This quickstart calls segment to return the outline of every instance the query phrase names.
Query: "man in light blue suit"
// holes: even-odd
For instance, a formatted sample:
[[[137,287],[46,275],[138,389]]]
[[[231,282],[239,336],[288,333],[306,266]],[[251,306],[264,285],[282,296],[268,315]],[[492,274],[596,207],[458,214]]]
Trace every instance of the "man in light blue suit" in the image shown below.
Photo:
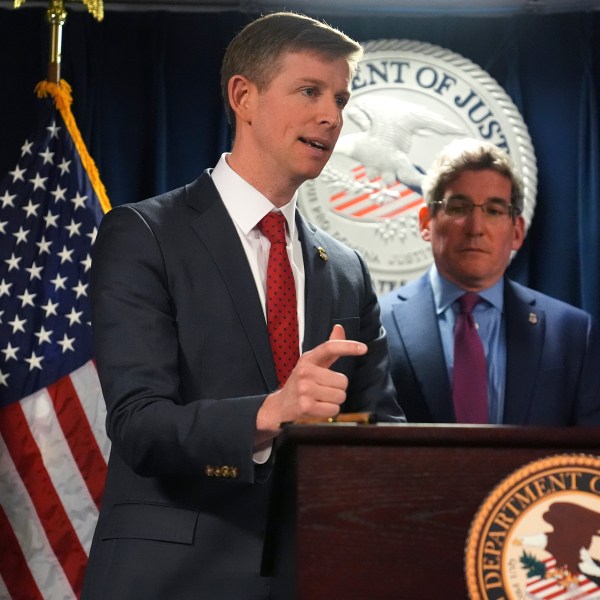
[[[600,338],[590,315],[579,309],[518,284],[504,276],[512,252],[519,250],[524,238],[523,185],[509,157],[494,145],[480,140],[464,139],[451,142],[440,154],[428,172],[423,185],[423,193],[426,203],[419,216],[421,236],[432,245],[434,265],[420,278],[385,295],[380,301],[392,362],[392,375],[408,422],[457,422],[452,393],[454,361],[454,333],[459,297],[466,292],[476,292],[481,299],[474,309],[473,317],[486,354],[488,423],[551,426],[600,424]]]

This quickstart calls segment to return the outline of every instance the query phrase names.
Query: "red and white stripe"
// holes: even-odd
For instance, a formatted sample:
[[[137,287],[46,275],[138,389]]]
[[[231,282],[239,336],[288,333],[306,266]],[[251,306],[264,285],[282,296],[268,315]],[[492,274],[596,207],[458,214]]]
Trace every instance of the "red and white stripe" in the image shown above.
[[[0,598],[25,599],[66,599],[79,597],[105,479],[110,445],[104,430],[105,407],[94,362],[90,361],[54,384],[0,410],[0,541]]]
[[[354,195],[346,189],[331,196],[330,203],[334,211],[355,219],[371,221],[380,221],[394,218],[411,209],[424,204],[422,196],[417,192],[400,182],[389,185],[383,184],[383,189],[396,195],[391,196],[383,203],[378,201],[376,197],[382,198],[378,186],[382,185],[380,177],[372,180],[367,179],[365,168],[361,165],[354,168],[353,171],[355,180],[363,184],[372,184],[373,189]]]
[[[600,589],[597,585],[582,574],[578,574],[578,579],[577,586],[571,586],[566,589],[555,580],[551,578],[545,579],[536,576],[528,578],[526,586],[527,596],[532,600],[600,600]],[[555,559],[551,558],[543,561],[548,569],[554,567],[556,563]]]

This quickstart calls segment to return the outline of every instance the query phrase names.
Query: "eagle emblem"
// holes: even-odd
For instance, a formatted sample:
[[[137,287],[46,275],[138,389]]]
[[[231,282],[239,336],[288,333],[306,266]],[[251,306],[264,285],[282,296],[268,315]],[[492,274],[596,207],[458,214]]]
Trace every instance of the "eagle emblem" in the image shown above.
[[[531,600],[544,600],[548,598],[563,600],[570,598],[600,599],[600,563],[596,539],[600,534],[600,513],[596,511],[571,502],[553,502],[543,514],[543,522],[548,525],[549,531],[519,537],[512,543],[523,548],[520,558],[521,567],[527,571],[526,591]]]
[[[409,155],[414,136],[426,136],[433,133],[440,135],[456,136],[465,132],[432,111],[419,105],[398,99],[372,95],[360,98],[346,108],[346,118],[360,130],[341,135],[334,150],[334,156],[344,156],[351,159],[349,172],[342,172],[336,165],[340,161],[332,161],[324,170],[321,177],[331,188],[330,210],[349,219],[370,222],[380,222],[395,218],[410,209],[423,203],[421,186],[424,170],[420,165],[414,164]]]
[[[543,458],[523,466],[509,476],[491,491],[473,520],[466,547],[465,572],[470,599],[476,600],[600,600],[600,469],[600,457],[581,454],[562,454]]]

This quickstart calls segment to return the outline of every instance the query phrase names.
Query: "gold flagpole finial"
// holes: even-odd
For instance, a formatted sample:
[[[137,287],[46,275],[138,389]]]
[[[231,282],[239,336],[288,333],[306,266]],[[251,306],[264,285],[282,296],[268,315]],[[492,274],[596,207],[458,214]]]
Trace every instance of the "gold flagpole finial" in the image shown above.
[[[102,21],[104,16],[103,0],[80,0],[86,6],[88,10],[97,21]],[[24,4],[26,0],[14,0],[14,8],[19,8]],[[52,1],[51,6],[56,2]],[[62,0],[60,3],[62,4]]]
[[[61,47],[62,43],[62,27],[66,20],[67,14],[64,4],[64,0],[50,0],[49,6],[47,12],[47,19],[51,27],[50,48],[50,54],[48,70],[48,81],[54,83],[58,83],[60,79]],[[103,4],[103,0],[81,0],[88,10],[96,20],[102,21],[104,16]],[[26,0],[14,0],[14,8],[18,8],[24,4]]]

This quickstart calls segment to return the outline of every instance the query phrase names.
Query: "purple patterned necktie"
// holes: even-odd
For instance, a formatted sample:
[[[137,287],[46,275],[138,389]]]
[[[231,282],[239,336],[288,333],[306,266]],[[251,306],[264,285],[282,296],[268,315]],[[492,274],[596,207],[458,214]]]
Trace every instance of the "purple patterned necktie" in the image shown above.
[[[258,228],[269,240],[271,244],[268,261],[267,272],[267,324],[271,347],[279,384],[283,386],[299,358],[299,336],[297,312],[297,302],[294,278],[286,248],[285,227],[285,217],[279,212],[270,212],[258,223]]]
[[[488,424],[487,385],[487,373],[484,349],[472,315],[473,308],[481,299],[479,295],[469,292],[459,298],[460,306],[460,311],[456,318],[454,337],[454,362],[452,391],[455,414],[457,423]]]

